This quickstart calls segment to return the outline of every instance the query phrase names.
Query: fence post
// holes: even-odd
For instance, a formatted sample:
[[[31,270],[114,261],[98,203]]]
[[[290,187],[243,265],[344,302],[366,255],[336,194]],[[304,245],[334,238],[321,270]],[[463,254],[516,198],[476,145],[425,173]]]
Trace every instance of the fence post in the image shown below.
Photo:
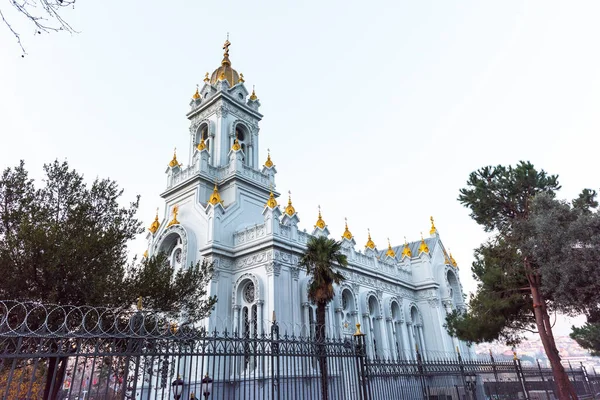
[[[523,392],[525,400],[530,400],[529,394],[527,390],[526,385],[525,378],[523,373],[521,364],[520,360],[517,356],[517,355],[516,351],[513,351],[513,359],[517,376],[523,390]]]
[[[425,372],[422,360],[421,354],[420,354],[418,345],[417,343],[415,348],[416,352],[417,364],[418,369],[419,377],[423,394],[423,399],[428,399],[429,395],[428,394],[428,389],[426,383],[425,376]]]
[[[543,375],[543,373],[539,359],[536,359],[537,363],[540,374],[541,379],[544,385],[545,395],[546,393],[546,399],[549,400],[550,398],[548,391],[548,385],[547,385]]]
[[[592,395],[593,399],[596,399],[595,389],[594,391],[593,388],[590,383],[588,374],[586,369],[582,362],[580,362],[580,364],[583,374],[584,378],[584,382],[587,388],[589,394],[590,393]]]
[[[367,375],[366,370],[365,359],[366,355],[365,350],[364,334],[360,331],[361,324],[357,322],[356,327],[356,331],[354,335],[355,342],[356,356],[356,361],[357,371],[359,375],[359,388],[360,400],[368,400]]]
[[[496,365],[494,357],[491,349],[489,349],[489,353],[492,365],[493,372],[495,381],[494,380],[495,394],[497,396],[499,396],[498,383],[499,379]]]
[[[271,400],[280,399],[279,382],[280,377],[279,374],[279,327],[276,321],[275,311],[273,311],[273,317],[271,328],[271,371],[272,377]]]

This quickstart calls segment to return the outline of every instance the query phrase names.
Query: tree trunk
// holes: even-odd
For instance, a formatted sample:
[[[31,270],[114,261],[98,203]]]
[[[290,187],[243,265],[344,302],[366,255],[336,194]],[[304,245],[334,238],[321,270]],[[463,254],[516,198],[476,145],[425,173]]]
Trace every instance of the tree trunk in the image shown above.
[[[577,395],[565,369],[561,363],[561,359],[557,348],[555,342],[545,300],[541,292],[536,277],[530,277],[529,281],[533,300],[533,305],[536,324],[540,338],[544,347],[545,352],[550,362],[555,382],[557,387],[559,400],[577,400]]]
[[[326,314],[325,303],[317,302],[316,319],[316,331],[317,353],[321,378],[321,386],[322,400],[328,400],[328,374],[325,341],[325,318]]]
[[[49,359],[48,368],[46,374],[46,379],[44,391],[44,399],[51,400],[56,400],[64,379],[67,363],[67,357],[54,357]]]

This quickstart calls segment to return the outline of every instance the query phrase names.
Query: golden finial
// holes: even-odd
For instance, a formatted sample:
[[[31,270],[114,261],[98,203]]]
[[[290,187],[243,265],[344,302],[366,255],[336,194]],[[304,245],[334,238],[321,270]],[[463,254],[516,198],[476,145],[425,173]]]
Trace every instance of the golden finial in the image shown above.
[[[223,202],[220,196],[217,186],[216,182],[214,186],[213,192],[210,197],[208,201],[208,202],[214,206],[220,203],[221,204],[223,205]]]
[[[424,240],[422,232],[421,233],[421,243],[419,247],[419,254],[424,253],[422,252],[429,253],[429,249],[427,245]]]
[[[197,84],[196,86],[196,90],[192,97],[195,100],[199,99],[201,97],[199,93],[199,89]]]
[[[240,73],[239,76],[239,81],[240,83],[244,83],[245,82],[244,78],[243,73]]]
[[[366,244],[365,243],[365,248],[375,249],[375,244],[372,240],[370,233],[370,229],[368,229],[368,240]]]
[[[444,256],[444,264],[447,265],[451,265],[451,262],[446,251],[445,252],[445,248],[443,252]]]
[[[431,235],[435,234],[437,231],[437,230],[434,224],[434,220],[432,216],[430,216],[431,225],[430,234]]]
[[[159,228],[160,224],[159,222],[158,211],[158,207],[157,209],[155,218],[153,222],[150,226],[149,229],[152,234],[156,233],[156,232]]]
[[[172,213],[173,213],[173,219],[168,223],[167,227],[169,227],[176,224],[180,224],[180,223],[177,219],[178,209],[179,209],[178,205],[174,205]]]
[[[239,151],[241,148],[241,144],[240,146],[239,142],[237,138],[233,140],[235,141],[234,142],[231,149],[235,151]]]
[[[219,81],[223,81],[226,80],[225,72],[223,71],[222,71],[219,77]]]
[[[257,100],[257,97],[255,92],[255,88],[253,85],[253,90],[251,95],[249,99],[253,101]]]
[[[315,227],[317,227],[320,229],[324,229],[326,226],[325,222],[322,218],[321,213],[321,209],[319,204],[318,209],[318,219],[315,225]]]
[[[347,222],[347,218],[345,218],[345,230],[342,236],[342,238],[345,238],[349,240],[352,240],[353,236],[351,232],[349,231]]]
[[[518,359],[517,354],[517,352],[515,351],[513,351],[513,360],[517,360]]]
[[[264,165],[265,167],[269,168],[273,167],[274,164],[273,163],[270,156],[270,149],[267,149],[268,153],[268,156],[266,161]]]
[[[227,38],[223,46],[224,52],[224,57],[222,61],[222,65],[231,65],[231,63],[229,59],[229,47],[231,44]]]
[[[178,325],[177,322],[171,322],[170,325],[170,330],[172,334],[176,334],[178,329]],[[180,379],[180,376],[178,376],[178,379]]]
[[[450,263],[453,267],[457,267],[457,263],[453,257],[451,251],[450,252],[450,260],[449,258]]]
[[[174,152],[173,159],[169,162],[169,166],[172,168],[176,166],[180,166],[180,165],[176,157],[176,148],[174,148]]]
[[[206,149],[206,144],[204,138],[201,138],[201,140],[199,144],[198,143],[197,148],[200,152],[201,151]]]
[[[295,214],[295,210],[293,206],[292,205],[291,195],[291,191],[288,191],[288,196],[289,194],[288,200],[288,204],[285,210],[285,213],[290,216],[294,215]]]
[[[142,296],[139,296],[137,302],[137,310],[140,311],[143,309],[142,304],[143,306],[142,301],[143,300]]]
[[[266,203],[265,206],[270,208],[272,209],[276,207],[277,206],[277,202],[275,198],[272,189],[270,192],[269,198]]]
[[[393,258],[397,255],[396,254],[394,250],[392,248],[389,238],[388,239],[388,249],[386,253],[386,256]]]
[[[356,331],[354,335],[355,336],[364,336],[364,335],[361,331],[360,329],[361,325],[362,324],[358,323],[356,325]]]
[[[206,83],[210,82],[209,73],[210,72],[206,72],[204,80],[205,84]]]
[[[143,258],[148,258],[148,250],[146,249],[143,254]]]
[[[402,253],[402,258],[407,257],[412,257],[412,253],[410,248],[406,239],[406,237],[404,237],[405,242],[404,245]]]

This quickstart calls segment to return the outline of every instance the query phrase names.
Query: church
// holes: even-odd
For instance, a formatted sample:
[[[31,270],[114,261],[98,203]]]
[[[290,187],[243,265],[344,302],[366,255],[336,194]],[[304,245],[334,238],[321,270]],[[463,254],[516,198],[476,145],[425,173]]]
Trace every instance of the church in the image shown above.
[[[307,298],[308,277],[297,264],[311,236],[325,236],[341,240],[343,253],[348,257],[348,267],[338,269],[346,279],[335,290],[335,297],[327,309],[327,336],[343,338],[356,332],[355,324],[360,323],[365,334],[368,353],[373,356],[394,358],[413,357],[417,348],[426,358],[428,354],[469,353],[467,344],[449,336],[443,325],[448,312],[465,307],[456,261],[445,249],[432,217],[429,237],[393,246],[389,242],[380,250],[370,238],[363,246],[357,244],[347,222],[344,232],[330,233],[324,213],[319,209],[309,230],[302,228],[291,198],[282,199],[276,189],[276,166],[270,154],[260,161],[260,102],[254,90],[249,93],[242,74],[233,69],[229,54],[230,43],[228,39],[223,46],[224,55],[219,67],[205,76],[203,86],[193,94],[186,117],[189,121],[189,165],[182,165],[175,154],[166,169],[166,187],[161,196],[165,202],[163,219],[157,216],[149,228],[147,257],[160,252],[166,253],[173,266],[181,268],[203,259],[211,261],[215,267],[208,294],[218,296],[218,301],[207,322],[207,329],[232,332],[238,335],[268,335],[272,320],[276,318],[281,330],[290,335],[309,337],[314,335],[315,307]]]

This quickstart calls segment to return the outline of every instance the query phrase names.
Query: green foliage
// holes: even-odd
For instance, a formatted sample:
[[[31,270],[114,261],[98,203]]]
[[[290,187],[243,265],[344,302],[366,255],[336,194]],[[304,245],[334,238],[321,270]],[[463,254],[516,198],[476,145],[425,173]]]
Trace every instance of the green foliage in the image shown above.
[[[581,327],[572,326],[572,332],[570,335],[579,345],[586,349],[590,350],[592,356],[600,357],[600,307],[588,312],[587,319],[589,320]]]
[[[518,342],[524,330],[535,329],[535,323],[530,286],[540,287],[549,310],[572,314],[586,312],[590,306],[595,307],[600,301],[600,217],[597,211],[596,191],[586,189],[571,203],[555,199],[556,191],[560,188],[557,176],[538,171],[529,162],[521,162],[515,167],[485,167],[470,174],[467,187],[460,190],[459,201],[471,210],[471,215],[486,231],[494,233],[493,239],[476,250],[472,271],[478,286],[476,294],[470,297],[468,312],[455,312],[447,318],[447,328],[451,334],[472,342],[483,342],[499,339],[512,344]]]
[[[82,175],[68,167],[68,163],[55,161],[44,166],[45,177],[37,188],[29,177],[22,161],[18,167],[5,169],[0,179],[0,298],[12,300],[33,300],[46,303],[128,308],[135,304],[139,295],[143,296],[146,307],[162,310],[174,316],[185,310],[188,319],[197,320],[207,315],[217,299],[205,297],[211,270],[208,264],[197,264],[176,272],[167,264],[165,256],[159,255],[148,260],[128,262],[127,243],[144,231],[136,217],[140,197],[125,206],[121,205],[123,192],[114,180],[97,178],[90,185],[86,184]]]
[[[317,303],[327,304],[334,298],[333,283],[338,284],[345,279],[341,274],[333,269],[334,265],[345,267],[347,266],[347,258],[344,254],[340,253],[341,247],[341,242],[321,236],[322,237],[312,237],[308,240],[307,249],[298,264],[306,269],[307,275],[312,276],[312,281],[308,289],[308,297],[312,302]]]

